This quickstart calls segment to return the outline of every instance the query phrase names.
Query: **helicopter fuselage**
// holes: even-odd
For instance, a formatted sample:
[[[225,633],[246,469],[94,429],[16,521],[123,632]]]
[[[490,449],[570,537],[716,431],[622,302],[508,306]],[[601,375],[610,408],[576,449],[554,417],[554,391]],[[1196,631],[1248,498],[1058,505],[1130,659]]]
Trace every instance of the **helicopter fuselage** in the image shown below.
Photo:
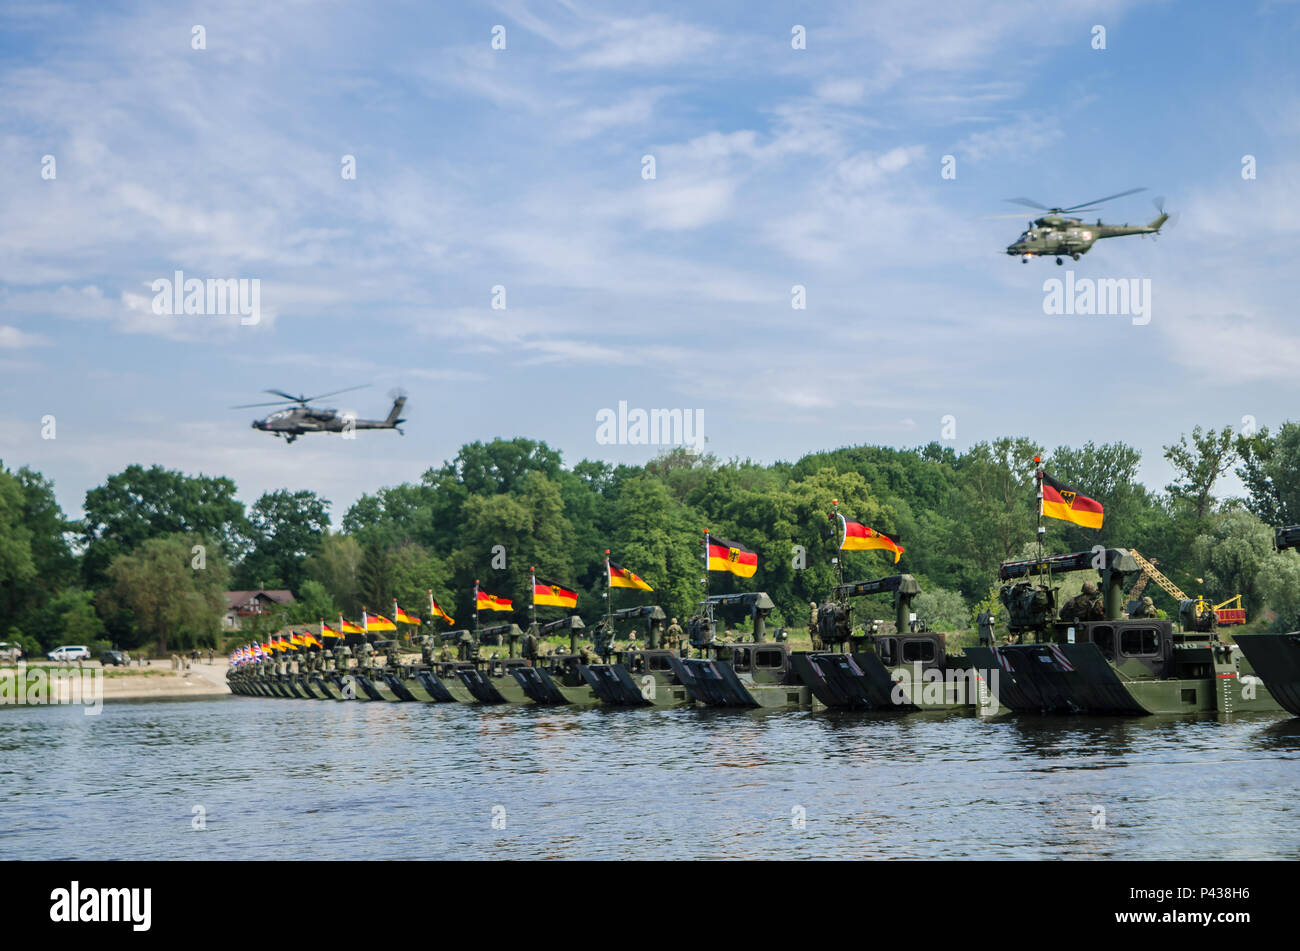
[[[252,428],[284,438],[291,443],[300,435],[317,432],[334,432],[345,433],[357,430],[393,429],[401,433],[400,424],[406,421],[399,416],[406,397],[400,397],[394,401],[394,406],[386,420],[372,420],[358,419],[351,413],[340,414],[337,410],[312,407],[295,407],[279,411],[252,423]]]
[[[1147,225],[1106,225],[1099,220],[1094,224],[1087,224],[1080,219],[1054,215],[1048,215],[1033,221],[1028,229],[1013,243],[1006,248],[1006,255],[1019,256],[1026,261],[1035,256],[1056,256],[1059,264],[1065,255],[1077,259],[1091,249],[1096,241],[1106,238],[1130,235],[1157,234],[1169,216],[1164,213]]]

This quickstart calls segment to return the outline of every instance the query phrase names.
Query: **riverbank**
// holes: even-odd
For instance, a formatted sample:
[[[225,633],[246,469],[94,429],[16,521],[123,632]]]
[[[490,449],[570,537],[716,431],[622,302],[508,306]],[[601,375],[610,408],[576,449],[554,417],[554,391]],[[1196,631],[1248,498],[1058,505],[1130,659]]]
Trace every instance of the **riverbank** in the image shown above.
[[[101,668],[98,663],[86,664],[79,669],[75,665],[38,662],[26,665],[26,672],[29,683],[35,671],[79,671],[82,678],[93,677],[102,670],[99,689],[104,702],[146,699],[173,699],[230,695],[225,676],[229,666],[223,658],[213,663],[191,663],[188,670],[180,671],[173,669],[170,661],[152,661],[140,666]],[[0,667],[0,675],[14,676],[17,669],[13,666]],[[23,693],[9,694],[9,704]]]

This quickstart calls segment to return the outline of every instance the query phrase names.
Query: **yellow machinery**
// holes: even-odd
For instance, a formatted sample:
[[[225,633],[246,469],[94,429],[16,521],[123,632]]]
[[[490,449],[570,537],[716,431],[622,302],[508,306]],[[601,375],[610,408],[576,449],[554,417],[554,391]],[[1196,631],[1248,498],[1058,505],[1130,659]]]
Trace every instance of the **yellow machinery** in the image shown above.
[[[1179,604],[1185,601],[1196,601],[1196,617],[1202,617],[1209,611],[1214,610],[1220,625],[1244,624],[1247,620],[1240,593],[1218,605],[1213,606],[1203,597],[1191,598],[1166,576],[1151,562],[1134,549],[1128,549],[1143,570],[1143,575],[1130,594],[1130,600],[1136,599],[1144,588],[1148,578],[1154,581]]]

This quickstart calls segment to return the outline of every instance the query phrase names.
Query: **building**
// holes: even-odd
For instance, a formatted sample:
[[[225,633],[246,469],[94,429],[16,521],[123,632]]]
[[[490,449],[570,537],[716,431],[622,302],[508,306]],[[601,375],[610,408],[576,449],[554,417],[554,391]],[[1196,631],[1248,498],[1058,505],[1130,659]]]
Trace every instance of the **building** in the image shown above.
[[[252,590],[226,592],[227,609],[223,617],[223,629],[230,631],[240,630],[246,618],[266,613],[275,607],[294,603],[294,598],[289,590],[285,589],[272,590],[256,589]]]

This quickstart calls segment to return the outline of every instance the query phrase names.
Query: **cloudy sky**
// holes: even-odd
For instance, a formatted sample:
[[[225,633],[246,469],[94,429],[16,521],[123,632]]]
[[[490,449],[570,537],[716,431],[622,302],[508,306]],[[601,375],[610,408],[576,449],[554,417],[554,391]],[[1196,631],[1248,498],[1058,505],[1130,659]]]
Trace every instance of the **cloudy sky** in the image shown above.
[[[938,3],[701,4],[528,2],[469,4],[298,2],[28,4],[15,0],[0,8],[0,460],[46,472],[71,515],[87,490],[133,462],[234,477],[246,502],[275,487],[310,488],[334,501],[336,520],[359,493],[417,477],[468,441],[520,435],[547,441],[567,458],[644,462],[660,447],[599,444],[596,414],[616,406],[701,409],[710,452],[770,461],[857,442],[912,447],[942,437],[942,417],[955,416],[957,449],[1000,434],[1027,435],[1049,446],[1121,439],[1141,448],[1149,485],[1169,479],[1160,448],[1194,425],[1275,424],[1295,416],[1300,337],[1295,309],[1300,198],[1300,10],[1295,3]],[[1147,222],[1160,195],[1179,220],[1161,239],[1115,238],[1066,268],[1001,253],[1025,226],[1009,196],[1064,206],[1139,186],[1150,190],[1104,206],[1106,221]],[[392,388],[409,393],[407,435],[307,436],[291,446],[250,428],[249,404],[270,386],[310,394],[361,384],[370,387],[325,403],[367,417],[384,416]],[[179,270],[188,277],[260,280],[261,320],[153,314],[151,284]],[[1152,319],[1044,315],[1044,280],[1075,277],[1150,279]],[[806,309],[791,308],[793,286],[806,287]],[[794,27],[804,27],[807,48],[791,48]]]

